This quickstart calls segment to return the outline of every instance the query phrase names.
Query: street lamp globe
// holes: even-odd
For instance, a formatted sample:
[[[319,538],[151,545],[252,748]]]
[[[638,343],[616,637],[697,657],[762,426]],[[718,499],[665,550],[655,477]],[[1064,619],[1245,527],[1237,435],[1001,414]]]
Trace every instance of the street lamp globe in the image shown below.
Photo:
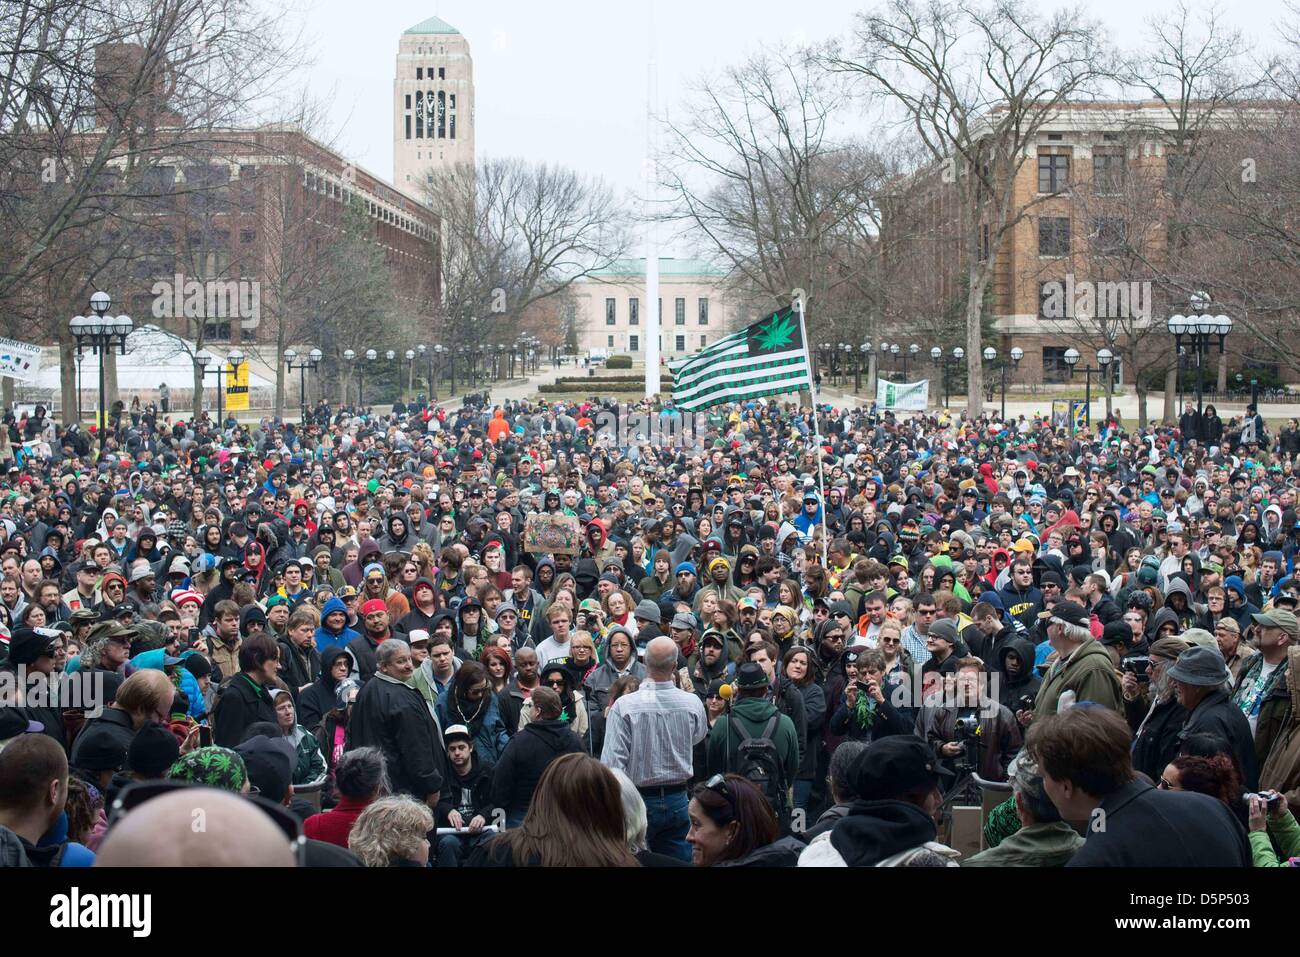
[[[899,344],[895,343],[890,345],[890,354],[893,356],[898,356],[901,350]]]
[[[319,348],[315,348],[310,351],[309,356],[310,361],[314,363],[319,363],[323,358],[323,352]]]
[[[1071,347],[1064,352],[1063,360],[1068,366],[1073,367],[1080,361],[1081,356],[1077,349]]]
[[[417,346],[417,350],[419,354],[422,358],[426,355],[427,350],[427,346],[422,343]]]
[[[920,351],[920,347],[917,343],[912,343],[908,348],[909,353],[913,356],[916,356]]]
[[[986,346],[983,351],[983,357],[985,361],[992,362],[997,358],[997,350],[991,346]]]
[[[872,347],[870,343],[864,342],[859,347],[861,352],[865,355],[869,354],[872,350]]]
[[[76,315],[69,321],[69,333],[75,338],[80,338],[86,334],[86,327],[88,320],[83,315]]]
[[[197,364],[205,369],[215,361],[214,355],[206,350],[202,350],[194,355],[194,360]]]
[[[1201,335],[1206,336],[1216,333],[1218,330],[1218,318],[1207,314],[1197,315],[1195,322],[1195,331]]]
[[[953,358],[959,361],[965,358],[965,349],[959,346],[953,349]]]
[[[291,364],[297,357],[298,353],[294,349],[290,348],[284,351],[283,355],[286,362]]]
[[[90,296],[90,309],[102,318],[111,306],[111,298],[108,293],[101,291],[97,291]]]
[[[343,357],[347,362],[351,362],[355,360],[356,354],[354,350],[349,348],[349,349],[344,350]]]
[[[406,360],[411,361],[415,358],[415,354],[414,350],[407,349],[405,353]]]
[[[1188,318],[1181,314],[1174,314],[1169,317],[1167,321],[1167,329],[1170,334],[1176,337],[1184,335],[1188,331]]]
[[[1103,368],[1107,367],[1113,361],[1114,357],[1113,353],[1108,348],[1103,348],[1097,352],[1097,361],[1099,366]]]
[[[395,351],[390,349],[386,351],[385,356],[388,361],[392,361],[395,357]]]
[[[1189,304],[1194,311],[1198,312],[1203,312],[1210,307],[1212,301],[1208,292],[1202,291],[1195,291],[1189,297]]]
[[[1010,352],[1010,356],[1014,364],[1017,363],[1023,359],[1024,355],[1024,350],[1019,346],[1011,348]]]
[[[234,349],[228,353],[228,362],[233,367],[237,367],[245,362],[245,355],[242,350]]]
[[[1230,334],[1233,328],[1233,322],[1232,318],[1224,313],[1216,317],[1217,329],[1217,333],[1222,336]]]
[[[379,354],[373,349],[368,349],[365,353],[366,360],[372,362],[376,360]]]
[[[939,346],[931,347],[930,354],[932,361],[937,363],[941,359],[942,351]]]

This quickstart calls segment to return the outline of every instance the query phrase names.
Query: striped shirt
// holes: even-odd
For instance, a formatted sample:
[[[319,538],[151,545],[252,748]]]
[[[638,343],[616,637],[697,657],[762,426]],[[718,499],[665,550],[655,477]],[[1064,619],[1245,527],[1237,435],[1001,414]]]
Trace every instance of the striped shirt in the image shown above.
[[[678,689],[671,680],[660,681],[646,680],[637,691],[618,698],[608,717],[601,760],[606,766],[624,771],[638,788],[684,784],[693,775],[693,747],[707,735],[709,729],[704,706],[696,694]]]

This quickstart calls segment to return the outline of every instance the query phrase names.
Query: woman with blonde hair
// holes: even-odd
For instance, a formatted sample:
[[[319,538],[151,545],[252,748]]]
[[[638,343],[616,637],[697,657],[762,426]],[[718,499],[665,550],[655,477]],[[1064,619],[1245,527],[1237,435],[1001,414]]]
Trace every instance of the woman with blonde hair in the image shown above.
[[[408,796],[397,795],[378,799],[367,806],[354,823],[348,839],[348,848],[368,867],[427,867],[430,847],[427,834],[433,827],[433,817],[428,807]]]

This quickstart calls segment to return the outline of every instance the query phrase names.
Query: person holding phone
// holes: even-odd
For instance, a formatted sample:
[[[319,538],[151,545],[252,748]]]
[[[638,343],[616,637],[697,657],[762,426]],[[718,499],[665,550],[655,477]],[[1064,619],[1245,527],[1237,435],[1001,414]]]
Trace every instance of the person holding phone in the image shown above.
[[[879,651],[867,649],[854,656],[846,652],[845,669],[847,680],[843,694],[830,723],[830,734],[858,741],[875,740],[892,735],[910,733],[910,728],[883,690],[885,667],[884,657]]]

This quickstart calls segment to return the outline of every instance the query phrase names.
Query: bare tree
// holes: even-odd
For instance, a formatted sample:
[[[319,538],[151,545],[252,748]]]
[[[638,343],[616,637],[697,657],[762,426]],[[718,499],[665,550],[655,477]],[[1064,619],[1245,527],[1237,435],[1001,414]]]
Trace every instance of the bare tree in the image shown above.
[[[668,122],[668,157],[660,169],[668,197],[661,217],[704,239],[708,256],[728,269],[730,285],[738,296],[754,300],[757,309],[788,305],[793,289],[804,289],[810,336],[815,340],[828,336],[860,344],[876,328],[880,307],[878,192],[893,169],[884,155],[834,127],[849,106],[843,83],[807,54],[767,49],[740,65],[698,82],[681,121]]]
[[[923,5],[907,0],[895,0],[859,16],[851,44],[831,43],[823,59],[833,69],[861,77],[869,95],[884,98],[901,112],[902,122],[918,140],[956,195],[966,284],[967,407],[970,415],[979,415],[983,404],[981,322],[986,293],[1003,242],[1044,196],[1017,187],[1021,169],[1036,153],[1037,133],[1065,102],[1090,94],[1105,64],[1097,25],[1085,17],[1081,9],[1065,9],[1041,18],[1018,0],[1005,0],[973,7],[937,0]]]
[[[441,215],[439,255],[442,266],[442,298],[437,317],[440,335],[448,346],[511,344],[541,301],[563,294],[575,280],[607,267],[625,253],[628,245],[627,216],[605,183],[564,168],[509,158],[488,158],[431,175],[426,192],[428,205]]]

